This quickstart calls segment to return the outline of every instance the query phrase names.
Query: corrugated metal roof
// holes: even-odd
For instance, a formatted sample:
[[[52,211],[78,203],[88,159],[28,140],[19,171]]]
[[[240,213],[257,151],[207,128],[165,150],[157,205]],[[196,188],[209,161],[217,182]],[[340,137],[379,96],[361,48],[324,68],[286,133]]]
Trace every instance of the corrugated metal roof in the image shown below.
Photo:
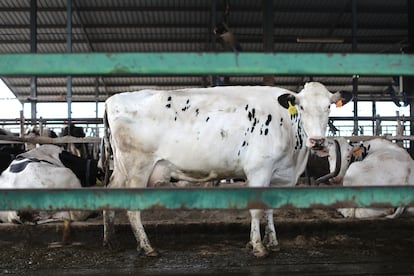
[[[212,20],[218,23],[224,20],[224,5],[226,1],[162,0],[95,0],[85,1],[73,0],[72,31],[72,52],[184,52],[225,51],[218,42],[213,44]],[[274,43],[273,52],[319,52],[346,53],[352,51],[352,17],[350,0],[274,0],[273,18],[274,28],[273,35]],[[369,53],[399,53],[401,48],[407,44],[408,34],[407,0],[358,0],[357,5],[358,14],[357,29],[357,51]],[[73,101],[95,101],[98,92],[98,99],[103,100],[115,93],[148,88],[170,89],[209,85],[210,79],[205,76],[123,76],[115,77],[111,76],[93,77],[73,77]],[[6,0],[0,2],[0,53],[19,53],[30,52],[30,0]],[[228,25],[238,38],[244,51],[255,52],[263,52],[263,14],[261,1],[239,0],[226,0],[229,4]],[[38,53],[66,52],[66,0],[49,1],[45,0],[37,0],[37,49]],[[66,101],[66,77],[39,77],[37,81],[37,101]],[[386,98],[382,91],[390,83],[390,78],[360,77],[359,82],[361,95],[367,94],[366,98],[380,96]],[[19,99],[24,102],[30,98],[30,78],[8,77],[3,78]],[[275,85],[295,90],[312,76],[275,76]],[[312,77],[321,80],[332,90],[351,87],[352,82],[351,77]],[[232,76],[229,83],[235,85],[262,84],[262,78],[257,76]],[[339,38],[343,43],[298,43],[298,38]],[[212,13],[212,2],[216,2],[216,13]]]

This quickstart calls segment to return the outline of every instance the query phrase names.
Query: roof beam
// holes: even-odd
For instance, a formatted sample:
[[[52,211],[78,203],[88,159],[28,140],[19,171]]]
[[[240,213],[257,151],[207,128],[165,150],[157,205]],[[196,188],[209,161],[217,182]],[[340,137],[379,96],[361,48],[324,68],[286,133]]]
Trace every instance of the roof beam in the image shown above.
[[[209,1],[205,1],[206,5],[180,6],[181,5],[157,6],[142,6],[138,5],[128,6],[89,6],[91,7],[80,6],[76,9],[80,12],[89,12],[87,13],[96,12],[169,12],[167,13],[176,12],[209,12],[210,8]],[[293,8],[289,5],[276,4],[274,7],[274,12],[283,13],[315,13],[319,14],[326,13],[336,13],[339,6],[331,5],[322,6],[317,4],[313,6],[309,6],[303,7],[297,6]],[[406,14],[406,8],[398,5],[394,6],[361,5],[358,8],[363,15],[363,13],[380,14]],[[261,6],[256,4],[254,5],[236,5],[232,6],[232,12],[261,12]],[[39,6],[38,12],[59,12],[66,13],[66,7],[43,7]],[[1,7],[1,12],[29,12],[30,8],[28,7]],[[351,13],[351,9],[347,9],[346,12]]]

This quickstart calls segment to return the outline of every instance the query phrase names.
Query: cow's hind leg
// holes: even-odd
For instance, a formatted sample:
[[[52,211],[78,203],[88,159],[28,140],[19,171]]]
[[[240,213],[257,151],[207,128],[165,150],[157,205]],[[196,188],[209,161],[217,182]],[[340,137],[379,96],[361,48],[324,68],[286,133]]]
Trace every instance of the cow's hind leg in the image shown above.
[[[115,237],[114,218],[115,220],[115,211],[111,210],[104,210],[103,213],[103,223],[104,229],[103,246],[111,249],[114,250],[119,248],[119,243]]]
[[[153,249],[145,232],[144,228],[142,224],[140,211],[128,211],[127,213],[132,229],[137,241],[138,245],[138,246],[137,250],[139,251],[144,250],[145,255],[151,257],[155,257],[159,255],[157,251]]]
[[[264,257],[268,255],[268,253],[266,249],[263,245],[261,238],[260,227],[260,219],[262,218],[263,214],[263,210],[259,209],[252,209],[251,211],[250,209],[251,219],[251,224],[250,241],[249,245],[252,247],[253,251],[253,255],[257,257]]]
[[[264,237],[263,242],[267,249],[273,251],[279,251],[280,249],[276,234],[273,217],[273,209],[269,209],[265,210],[265,221],[266,219],[265,233]]]

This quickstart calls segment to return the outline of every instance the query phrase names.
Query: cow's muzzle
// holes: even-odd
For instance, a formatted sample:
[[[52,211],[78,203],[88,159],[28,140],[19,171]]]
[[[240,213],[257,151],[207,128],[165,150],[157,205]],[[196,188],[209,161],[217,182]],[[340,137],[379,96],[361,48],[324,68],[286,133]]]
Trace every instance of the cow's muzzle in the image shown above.
[[[325,148],[325,138],[311,138],[309,139],[310,143],[310,147],[314,150],[321,150]]]

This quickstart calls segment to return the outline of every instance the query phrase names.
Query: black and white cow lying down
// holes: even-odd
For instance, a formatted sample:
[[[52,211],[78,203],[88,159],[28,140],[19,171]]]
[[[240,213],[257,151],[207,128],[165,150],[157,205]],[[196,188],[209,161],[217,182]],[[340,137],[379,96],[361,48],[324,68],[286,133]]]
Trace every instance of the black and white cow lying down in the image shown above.
[[[95,185],[98,174],[97,161],[93,160],[86,160],[73,155],[59,147],[54,145],[41,145],[41,146],[20,154],[13,160],[9,166],[0,176],[0,189],[7,189],[36,188],[80,188]],[[18,211],[0,211],[0,220],[4,222],[22,223],[27,222],[41,223],[43,222],[63,220],[84,220],[92,213],[79,211],[75,212],[71,211],[50,213],[51,212],[41,212],[33,216],[27,216],[26,211],[23,218]]]
[[[114,161],[114,170],[109,182],[109,188],[133,187],[147,187],[150,177],[158,165],[164,168],[162,175],[167,181],[171,175],[177,180],[192,178],[205,181],[233,178],[246,179],[249,187],[266,187],[272,184],[286,186],[294,186],[305,167],[310,148],[325,148],[325,136],[331,104],[336,103],[338,107],[352,99],[350,93],[343,92],[331,93],[320,83],[312,82],[306,84],[299,94],[281,88],[260,86],[252,87],[222,87],[187,89],[171,91],[144,90],[137,92],[116,94],[106,101],[105,119],[107,144],[110,143]],[[278,250],[278,242],[273,221],[273,210],[251,210],[251,225],[250,242],[255,256],[266,256],[269,250]],[[143,250],[147,256],[158,256],[157,251],[153,249],[143,227],[139,211],[128,211],[128,216],[138,244],[138,251]],[[111,246],[114,231],[113,226],[114,212],[104,212],[104,244]],[[260,219],[264,216],[266,221],[265,235],[262,243],[260,231]]]
[[[381,186],[404,185],[414,185],[414,162],[406,150],[387,140],[379,138],[367,141],[354,146],[350,145],[343,137],[334,138],[329,138],[328,143],[330,170],[332,173],[335,169],[337,152],[335,148],[335,139],[340,148],[341,158],[341,163],[338,175],[329,180],[334,184],[341,184],[345,186],[368,186],[372,185]],[[403,214],[414,215],[414,208],[406,208],[402,206],[395,209],[383,208],[341,208],[337,210],[345,217],[366,218],[380,217],[396,218]]]

